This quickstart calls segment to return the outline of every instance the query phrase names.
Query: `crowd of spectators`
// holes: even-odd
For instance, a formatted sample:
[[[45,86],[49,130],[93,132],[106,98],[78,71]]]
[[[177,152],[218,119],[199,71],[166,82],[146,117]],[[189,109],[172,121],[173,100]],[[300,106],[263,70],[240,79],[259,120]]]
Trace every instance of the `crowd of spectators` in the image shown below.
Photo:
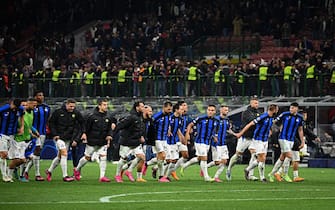
[[[15,96],[28,96],[33,90],[38,88],[49,89],[47,96],[59,97],[74,96],[141,96],[145,95],[154,96],[174,95],[179,96],[202,95],[250,95],[254,94],[280,96],[307,96],[334,95],[334,85],[331,81],[335,43],[333,39],[334,31],[334,1],[293,1],[285,0],[275,1],[245,0],[241,1],[217,0],[208,2],[200,0],[168,1],[99,1],[90,0],[78,1],[71,0],[51,1],[27,0],[29,1],[5,1],[2,16],[3,22],[1,26],[0,60],[1,64],[1,90],[0,97]],[[311,31],[311,39],[322,39],[320,50],[313,49],[305,39],[299,44],[292,58],[276,58],[264,62],[252,61],[245,61],[235,64],[228,61],[221,62],[216,58],[210,62],[201,60],[197,61],[187,60],[176,57],[179,47],[191,45],[198,38],[209,35],[222,36],[240,36],[246,34],[271,35],[282,42],[286,46],[293,46],[286,39],[290,36],[297,36],[306,31]],[[79,25],[98,18],[110,21],[100,21],[86,32],[87,49],[74,53],[74,36],[69,32]],[[15,53],[18,47],[18,41],[24,40],[30,34],[33,39],[22,53]],[[259,81],[259,67],[265,64],[269,67],[268,75],[265,81]],[[288,81],[284,81],[283,70],[288,65],[293,66],[292,75]],[[314,77],[311,81],[306,78],[307,67],[315,65]],[[196,67],[196,82],[189,77],[191,67]],[[222,71],[217,85],[215,74],[218,70]],[[102,73],[107,71],[107,81],[102,81]],[[120,70],[124,70],[125,80],[121,79]],[[93,82],[88,81],[87,76],[93,74]],[[70,86],[77,87],[70,90]]]

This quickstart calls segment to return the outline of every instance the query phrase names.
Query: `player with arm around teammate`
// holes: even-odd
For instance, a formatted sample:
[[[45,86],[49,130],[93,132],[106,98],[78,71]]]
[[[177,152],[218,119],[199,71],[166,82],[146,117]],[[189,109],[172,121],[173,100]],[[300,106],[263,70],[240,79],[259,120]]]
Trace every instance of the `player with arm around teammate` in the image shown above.
[[[256,151],[257,159],[251,163],[244,169],[245,175],[245,179],[249,181],[249,171],[258,166],[260,179],[263,183],[267,181],[264,174],[266,157],[268,146],[268,139],[271,133],[271,128],[273,123],[273,119],[278,111],[278,105],[270,104],[267,111],[246,125],[236,136],[238,138],[242,136],[250,127],[255,125],[256,127],[254,131],[252,143]]]

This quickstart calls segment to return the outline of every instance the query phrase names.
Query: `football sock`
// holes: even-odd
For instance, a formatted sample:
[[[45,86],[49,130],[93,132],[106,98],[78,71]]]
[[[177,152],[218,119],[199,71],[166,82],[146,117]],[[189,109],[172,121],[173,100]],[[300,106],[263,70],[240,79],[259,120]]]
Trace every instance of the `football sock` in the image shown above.
[[[200,163],[201,170],[203,171],[204,177],[206,179],[210,178],[209,177],[207,167],[207,161],[205,161],[201,160]]]
[[[184,170],[185,169],[190,166],[194,164],[199,162],[198,157],[193,157],[193,158],[186,162],[183,166]]]
[[[258,163],[258,167],[260,178],[261,180],[265,179],[264,171],[265,169],[265,162],[260,162]]]
[[[251,156],[249,163],[249,165],[253,164],[255,160],[257,161],[257,157],[256,153],[252,153]],[[249,177],[254,175],[254,169],[253,171],[254,167],[250,169],[249,172]],[[258,162],[256,166],[255,164],[255,168],[258,164]]]
[[[223,171],[225,167],[225,164],[221,163],[219,164],[221,165],[219,165],[214,177],[215,178],[219,178],[219,177]]]
[[[60,162],[60,160],[58,156],[54,158],[48,170],[50,172],[51,172],[57,167]]]
[[[207,164],[207,168],[208,168],[212,167],[216,165],[215,162],[216,161],[211,161],[211,162]]]
[[[286,176],[288,173],[288,172],[291,160],[293,159],[286,157],[283,164],[283,172]]]
[[[84,155],[79,161],[77,166],[76,169],[76,170],[80,171],[81,169],[88,161],[85,157]]]
[[[100,160],[99,164],[100,170],[100,178],[104,177],[105,175],[105,173],[107,165],[107,157],[105,156],[100,156]]]
[[[179,158],[175,165],[175,170],[176,170],[187,161],[187,159],[182,157],[180,158]]]
[[[227,169],[228,170],[230,171],[232,168],[237,162],[239,158],[239,155],[238,154],[234,154],[231,158]]]
[[[40,176],[40,156],[33,155],[33,163],[35,167],[35,176]]]
[[[63,177],[64,177],[68,176],[67,169],[67,156],[65,156],[61,155],[60,163],[62,171]]]
[[[121,170],[124,164],[126,164],[127,161],[121,158],[120,159],[118,162],[116,172],[116,176],[122,175],[121,174]]]
[[[279,160],[281,159],[278,159],[275,164],[271,172],[272,175],[274,175],[279,169],[283,164],[283,161]]]

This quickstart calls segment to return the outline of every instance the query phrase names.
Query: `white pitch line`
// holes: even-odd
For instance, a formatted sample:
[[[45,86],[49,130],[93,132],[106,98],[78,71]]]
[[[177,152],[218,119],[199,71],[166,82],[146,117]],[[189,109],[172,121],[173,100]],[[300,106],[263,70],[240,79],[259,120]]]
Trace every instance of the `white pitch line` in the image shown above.
[[[207,192],[205,193],[212,192],[252,192],[263,191],[274,192],[272,191],[281,192],[285,192],[292,191],[292,189],[288,190],[282,190],[272,189],[264,190],[248,189],[246,190],[210,190],[202,191],[204,190],[190,191],[173,191],[151,192],[125,193],[102,197],[98,200],[90,201],[87,200],[83,201],[48,201],[11,201],[13,202],[0,201],[0,205],[51,205],[74,204],[94,204],[101,203],[99,204],[108,203],[136,203],[149,202],[153,203],[160,202],[204,202],[209,201],[214,202],[229,201],[233,202],[234,201],[269,201],[298,200],[335,200],[335,197],[306,197],[296,198],[298,197],[290,198],[292,197],[286,198],[281,197],[277,198],[239,198],[207,199],[195,199],[197,200],[189,199],[160,199],[156,200],[154,199],[142,200],[144,199],[138,200],[114,200],[112,199],[137,195],[167,194],[182,193],[200,193]],[[324,189],[297,189],[296,192],[308,192],[313,191],[313,192],[317,191],[321,192],[321,191],[325,192],[330,190]]]
[[[34,202],[0,202],[0,205],[53,205],[74,204],[97,204],[118,203],[141,203],[146,202],[150,203],[171,202],[209,202],[207,201],[214,202],[221,202],[225,201],[226,202],[247,201],[279,201],[300,200],[334,200],[335,202],[335,197],[306,197],[296,198],[289,197],[287,198],[243,198],[221,199],[195,199],[197,200],[189,199],[178,199],[180,200],[172,199],[162,199],[152,200],[154,199],[146,200],[122,200],[124,201],[116,200],[107,202],[93,201],[60,201],[52,202],[54,201]]]

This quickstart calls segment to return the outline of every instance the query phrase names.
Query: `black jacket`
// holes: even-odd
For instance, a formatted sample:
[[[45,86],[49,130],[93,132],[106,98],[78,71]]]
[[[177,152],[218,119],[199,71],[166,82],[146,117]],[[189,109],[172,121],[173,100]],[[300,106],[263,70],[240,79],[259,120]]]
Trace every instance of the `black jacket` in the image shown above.
[[[80,141],[80,137],[85,126],[84,121],[84,119],[81,113],[77,110],[76,109],[72,112],[68,112],[65,107],[65,105],[64,104],[61,108],[57,109],[53,112],[49,121],[49,126],[51,133],[52,137],[56,136],[60,136],[60,140],[61,139],[65,141]]]
[[[145,123],[141,113],[138,113],[134,110],[132,110],[129,115],[119,121],[114,132],[116,134],[119,130],[120,132],[120,140],[119,138],[120,145],[126,146],[135,147],[141,144],[140,140],[141,136],[145,137]]]
[[[245,111],[243,113],[242,111],[241,128],[242,129],[250,122],[259,116],[260,116],[260,112],[256,109],[253,108],[249,105]],[[253,126],[245,132],[243,136],[247,138],[251,138],[253,137],[254,129],[255,131],[255,126]]]
[[[106,112],[107,113],[102,113],[98,111],[97,107],[93,112],[87,115],[86,119],[86,123],[85,130],[82,132],[86,133],[87,137],[87,144],[91,146],[102,146],[107,144],[107,141],[104,139],[108,136],[112,136],[113,132],[112,131],[112,123],[116,123],[116,119],[111,116]]]

